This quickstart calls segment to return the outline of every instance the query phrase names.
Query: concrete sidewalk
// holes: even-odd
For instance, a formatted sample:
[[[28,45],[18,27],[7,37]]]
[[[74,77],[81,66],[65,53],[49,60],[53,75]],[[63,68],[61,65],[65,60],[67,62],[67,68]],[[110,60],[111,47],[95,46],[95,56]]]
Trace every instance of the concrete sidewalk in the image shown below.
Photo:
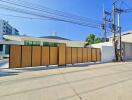
[[[102,64],[90,65],[81,67],[71,67],[54,69],[46,70],[29,71],[25,71],[18,73],[15,75],[8,76],[4,77],[0,77],[0,100],[132,100],[132,62],[127,62],[123,63],[116,63]]]
[[[9,68],[9,59],[2,59],[4,60],[0,60],[0,68]]]

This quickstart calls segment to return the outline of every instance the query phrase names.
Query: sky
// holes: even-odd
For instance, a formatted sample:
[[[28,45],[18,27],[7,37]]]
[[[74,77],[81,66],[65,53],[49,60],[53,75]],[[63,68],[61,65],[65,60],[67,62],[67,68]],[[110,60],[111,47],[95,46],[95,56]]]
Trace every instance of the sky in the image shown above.
[[[7,14],[20,15],[20,14],[4,10],[0,9],[0,18],[5,20],[9,21],[9,25],[10,24],[19,30],[21,35],[24,34],[28,35],[29,36],[34,36],[36,37],[53,35],[51,34],[55,32],[57,33],[57,36],[59,36],[73,40],[75,40],[84,41],[86,37],[87,36],[92,33],[96,35],[98,37],[103,37],[103,32],[101,29],[97,29],[83,26],[81,26],[69,23],[55,21],[49,20],[39,20],[23,19],[11,17],[9,17],[1,15],[2,13]],[[105,8],[105,9],[109,11],[111,11],[112,7],[112,0],[27,0],[35,4],[39,4],[46,7],[62,11],[77,15],[90,18],[97,20],[102,21],[103,4]],[[122,14],[121,19],[122,31],[132,30],[132,13]],[[128,0],[128,5],[129,4],[132,3],[132,1]],[[110,35],[110,34],[111,33],[107,34]]]

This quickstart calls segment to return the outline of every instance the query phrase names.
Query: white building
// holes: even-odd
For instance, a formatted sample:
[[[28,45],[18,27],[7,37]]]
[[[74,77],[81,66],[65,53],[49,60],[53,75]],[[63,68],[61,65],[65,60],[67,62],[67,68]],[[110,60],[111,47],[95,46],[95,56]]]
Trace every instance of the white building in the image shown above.
[[[101,62],[112,62],[115,58],[115,52],[114,47],[112,42],[105,42],[103,43],[93,44],[89,46],[95,48],[100,48],[101,50]]]
[[[8,22],[9,21],[7,21],[0,19],[0,60],[4,55],[4,57],[8,55],[5,54],[8,54],[9,50],[9,46],[10,44],[14,44],[15,42],[10,41],[6,41],[2,38],[4,38],[4,35],[19,35],[19,31],[15,28],[11,26]]]
[[[20,42],[16,41],[10,41],[0,40],[0,59],[3,59],[3,57],[7,57],[8,59],[9,55],[9,45],[20,45]]]
[[[124,54],[123,52],[124,56],[123,54],[125,60],[132,60],[132,31],[125,31],[127,32],[123,32],[122,35],[122,47]],[[112,38],[110,38],[110,41],[112,41]]]
[[[101,49],[101,61],[104,62],[109,62],[114,60],[115,58],[115,50],[112,42],[112,38],[110,38],[110,42],[107,42],[90,45],[92,46],[90,47],[99,48]],[[126,31],[128,32],[123,32],[122,35],[122,43],[123,57],[124,60],[132,60],[132,31]]]
[[[56,36],[52,36],[38,37],[21,36],[16,35],[5,35],[3,36],[5,40],[9,40],[10,41],[6,41],[0,42],[0,50],[3,57],[8,57],[9,55],[8,56],[9,52],[9,45],[12,44],[25,45],[29,46],[27,45],[42,46],[57,46],[59,44],[66,44],[66,46],[73,47],[84,47],[86,42],[80,41],[74,41],[64,38]]]
[[[23,45],[42,45],[40,46],[48,45],[52,45],[61,44],[61,43],[65,44],[70,47],[84,47],[84,46],[86,42],[80,41],[74,41],[64,38],[56,36],[50,36],[40,37],[36,37],[22,36],[7,35],[5,35],[4,38],[9,40],[16,41],[20,42],[22,46]]]
[[[2,20],[1,18],[0,23],[0,39],[3,39],[3,35],[19,35],[19,31],[15,28],[11,26],[8,22],[9,21]]]

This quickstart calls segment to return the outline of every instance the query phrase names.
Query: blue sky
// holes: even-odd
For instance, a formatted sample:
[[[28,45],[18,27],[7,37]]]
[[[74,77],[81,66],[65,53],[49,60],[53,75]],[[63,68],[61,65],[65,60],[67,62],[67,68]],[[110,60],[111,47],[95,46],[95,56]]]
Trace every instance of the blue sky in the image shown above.
[[[23,19],[10,17],[2,16],[0,14],[0,18],[10,21],[8,22],[19,30],[21,34],[26,34],[26,35],[39,37],[40,36],[46,36],[50,35],[54,32],[57,32],[57,35],[63,37],[68,38],[74,40],[85,40],[86,36],[91,33],[93,33],[102,38],[103,34],[102,30],[86,27],[68,23],[52,21],[50,20],[39,20]],[[27,0],[30,2],[43,5],[44,6],[54,9],[78,15],[102,21],[102,8],[104,3],[106,9],[110,11],[111,9],[111,0]],[[128,14],[124,14],[122,17],[122,22],[121,22],[123,29],[122,29],[123,31],[130,30],[132,29],[132,14],[130,13]],[[15,14],[16,16],[16,13],[11,12],[3,10],[0,10],[1,13],[8,14]],[[127,1],[130,3],[130,0]],[[128,0],[124,0],[126,1]],[[132,1],[131,2],[132,4]]]

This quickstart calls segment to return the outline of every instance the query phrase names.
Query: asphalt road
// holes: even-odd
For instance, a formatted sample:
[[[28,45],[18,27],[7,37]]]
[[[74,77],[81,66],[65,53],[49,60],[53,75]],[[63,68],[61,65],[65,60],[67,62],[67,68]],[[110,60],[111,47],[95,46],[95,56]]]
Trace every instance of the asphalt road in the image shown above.
[[[0,100],[132,100],[132,62],[126,62],[124,63],[112,63],[102,64],[79,66],[75,67],[59,68],[43,70],[43,68],[36,69],[32,70],[26,69],[20,70],[22,69],[16,70],[10,70],[15,72],[14,73],[13,75],[3,76],[0,77]]]

